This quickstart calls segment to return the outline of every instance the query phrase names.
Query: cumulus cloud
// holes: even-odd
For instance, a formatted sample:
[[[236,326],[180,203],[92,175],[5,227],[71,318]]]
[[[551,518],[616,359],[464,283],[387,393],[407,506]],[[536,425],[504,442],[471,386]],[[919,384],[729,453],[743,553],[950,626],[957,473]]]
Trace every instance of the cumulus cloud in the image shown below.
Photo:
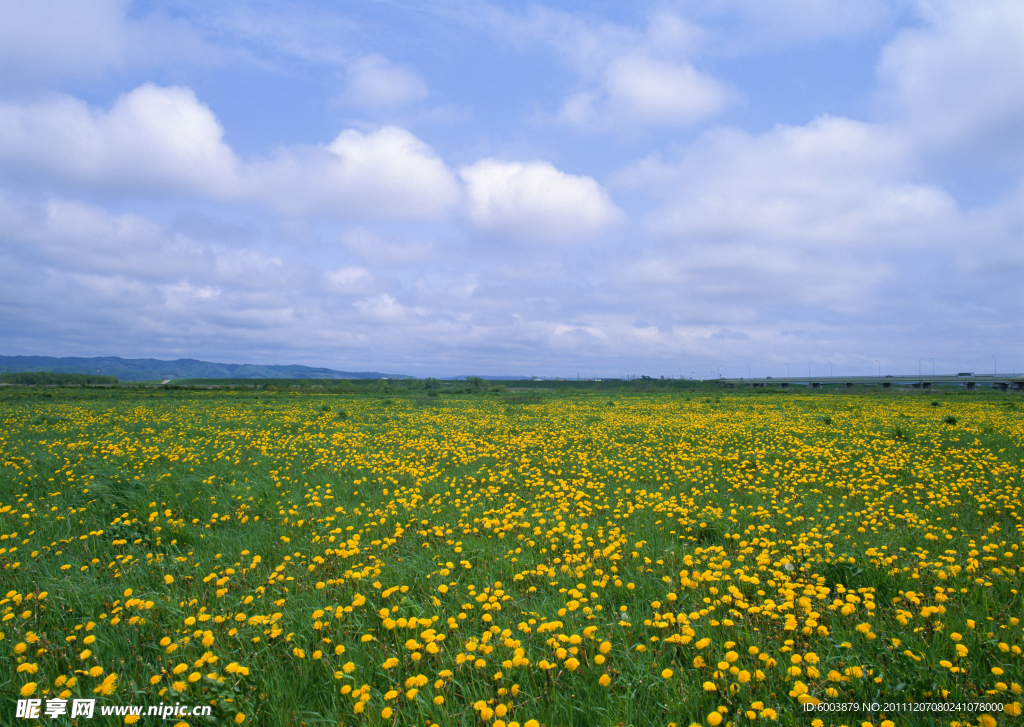
[[[349,218],[402,218],[435,216],[459,202],[460,192],[454,174],[429,146],[405,129],[388,125],[368,134],[351,128],[343,132],[324,148],[283,149],[272,160],[252,165],[250,172],[253,187],[261,198],[291,213],[326,212]]]
[[[911,163],[907,140],[887,127],[823,115],[806,126],[780,126],[760,136],[727,129],[713,131],[683,151],[675,163],[652,158],[620,173],[615,179],[622,185],[643,187],[668,202],[648,218],[649,229],[658,235],[691,240],[754,241],[762,244],[850,246],[921,245],[927,236],[957,214],[955,202],[939,187],[908,182]]]
[[[736,318],[722,321],[732,330],[756,331],[756,321],[786,320],[808,306],[836,317],[876,314],[877,301],[904,301],[910,288],[907,267],[925,276],[921,261],[947,260],[970,226],[951,196],[938,186],[913,182],[913,149],[903,136],[889,127],[825,115],[804,126],[780,126],[760,135],[729,129],[714,130],[681,150],[674,159],[651,158],[613,177],[613,183],[644,190],[661,201],[644,222],[655,243],[638,261],[622,267],[623,282],[654,291],[680,286],[706,302],[716,301]]]
[[[493,159],[484,159],[470,166],[461,167],[459,174],[466,186],[467,217],[471,224],[482,231],[527,242],[536,241],[570,241],[595,235],[622,218],[621,212],[611,201],[606,191],[591,177],[566,174],[547,162],[504,162]]]
[[[179,87],[162,88],[147,83],[118,98],[109,111],[93,109],[80,100],[62,95],[31,104],[0,103],[0,164],[6,168],[6,175],[51,176],[59,180],[108,189],[151,191],[187,191],[222,199],[237,194],[237,164],[233,152],[223,140],[223,129],[210,109],[198,101],[191,89]]]
[[[460,189],[454,174],[429,146],[405,129],[389,126],[370,132],[347,129],[324,147],[284,147],[270,159],[242,163],[224,140],[224,130],[210,108],[198,100],[190,88],[144,85],[118,98],[109,110],[92,108],[80,100],[62,95],[31,104],[2,103],[0,112],[0,175],[14,181],[31,179],[132,194],[177,193],[217,200],[256,199],[293,214],[322,213],[349,219],[411,218],[435,216],[460,202]]]
[[[373,292],[376,286],[374,278],[368,269],[364,267],[357,267],[345,266],[329,272],[324,275],[325,281],[329,290],[344,295],[356,296],[358,295],[365,296]]]
[[[647,27],[641,30],[610,23],[589,23],[577,15],[541,8],[534,8],[523,18],[501,14],[502,25],[515,35],[531,36],[551,45],[574,66],[580,77],[580,89],[564,98],[555,119],[560,123],[581,128],[629,130],[646,127],[687,127],[715,116],[738,97],[736,92],[727,84],[696,68],[695,60],[703,44],[705,33],[700,27],[675,13],[657,12],[650,15]]]
[[[347,65],[347,100],[358,105],[374,109],[397,107],[425,99],[428,94],[427,85],[417,73],[411,69],[395,65],[382,55],[373,54],[359,58]]]
[[[137,18],[128,18],[129,0],[91,0],[88,4],[70,0],[13,1],[0,3],[0,68],[6,69],[0,76],[0,84],[9,85],[32,83],[55,77],[90,78],[112,69],[143,66],[157,60],[208,59],[215,54],[186,23],[154,15]]]
[[[992,163],[1007,164],[1016,170],[1024,156],[1024,58],[1024,4],[1010,0],[983,0],[967,3],[943,0],[925,5],[925,27],[904,30],[884,48],[879,66],[883,101],[897,120],[926,150]]]
[[[380,294],[358,300],[353,305],[357,312],[360,319],[367,322],[381,324],[402,324],[410,313],[407,307],[387,293]]]
[[[143,215],[131,212],[115,214],[101,207],[75,200],[51,198],[41,203],[0,194],[0,238],[22,259],[31,260],[50,270],[76,274],[119,277],[152,284],[177,284],[182,279],[207,281],[237,289],[259,290],[296,281],[282,258],[254,249],[235,248],[169,230]]]
[[[697,71],[692,65],[662,61],[642,56],[627,56],[613,60],[604,71],[601,88],[596,91],[583,91],[565,99],[558,116],[560,121],[577,126],[667,126],[686,127],[718,114],[734,96],[725,85],[708,75]]]

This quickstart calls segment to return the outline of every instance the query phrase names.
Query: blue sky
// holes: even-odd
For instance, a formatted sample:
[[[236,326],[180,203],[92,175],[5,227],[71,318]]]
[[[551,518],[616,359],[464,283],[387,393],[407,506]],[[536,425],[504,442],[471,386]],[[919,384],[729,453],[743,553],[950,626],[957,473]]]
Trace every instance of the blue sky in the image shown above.
[[[936,372],[1022,370],[1024,290],[1024,4],[998,1],[692,0],[653,3],[253,2],[15,0],[0,8],[0,354],[193,358],[230,362],[289,363],[439,376],[460,374],[732,376],[819,373],[909,373],[935,364]]]

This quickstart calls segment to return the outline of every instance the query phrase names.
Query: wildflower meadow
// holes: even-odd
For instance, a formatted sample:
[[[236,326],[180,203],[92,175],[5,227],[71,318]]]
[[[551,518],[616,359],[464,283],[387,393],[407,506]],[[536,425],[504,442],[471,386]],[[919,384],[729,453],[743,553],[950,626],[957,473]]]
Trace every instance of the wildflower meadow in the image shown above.
[[[1017,395],[969,392],[818,393],[693,389],[447,393],[403,391],[99,389],[9,387],[0,401],[0,724],[436,725],[474,727],[828,725],[1024,725],[1024,598],[1022,455],[1024,412]],[[17,701],[93,698],[100,704],[208,704],[210,715],[170,719],[141,715],[19,719]]]

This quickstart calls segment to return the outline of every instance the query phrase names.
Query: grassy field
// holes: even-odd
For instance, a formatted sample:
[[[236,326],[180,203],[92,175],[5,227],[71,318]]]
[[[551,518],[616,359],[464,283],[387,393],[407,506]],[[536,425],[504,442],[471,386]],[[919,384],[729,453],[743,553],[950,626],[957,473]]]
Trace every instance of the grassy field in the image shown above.
[[[138,724],[565,726],[569,725],[912,725],[1021,724],[1024,643],[1022,457],[1024,418],[1017,396],[975,393],[813,394],[809,393],[549,391],[497,394],[490,384],[483,393],[337,391],[4,389],[0,403],[0,724],[68,724],[68,719],[17,720],[17,699],[96,698],[97,714],[77,724],[132,724],[136,718],[100,716],[99,705],[211,705],[210,718],[138,718]],[[860,703],[858,711],[809,712],[804,704]]]

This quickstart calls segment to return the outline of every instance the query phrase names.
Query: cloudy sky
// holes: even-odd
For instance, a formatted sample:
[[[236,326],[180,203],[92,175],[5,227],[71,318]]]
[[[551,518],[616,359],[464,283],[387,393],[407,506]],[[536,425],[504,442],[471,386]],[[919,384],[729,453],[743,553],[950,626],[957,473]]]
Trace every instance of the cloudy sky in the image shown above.
[[[321,2],[158,0],[11,0],[0,7],[0,354],[193,358],[236,363],[288,363],[435,376],[462,374],[732,376],[820,373],[884,373],[943,372],[1024,370],[1024,5],[1018,0],[684,0],[660,2],[497,2],[448,0]]]

